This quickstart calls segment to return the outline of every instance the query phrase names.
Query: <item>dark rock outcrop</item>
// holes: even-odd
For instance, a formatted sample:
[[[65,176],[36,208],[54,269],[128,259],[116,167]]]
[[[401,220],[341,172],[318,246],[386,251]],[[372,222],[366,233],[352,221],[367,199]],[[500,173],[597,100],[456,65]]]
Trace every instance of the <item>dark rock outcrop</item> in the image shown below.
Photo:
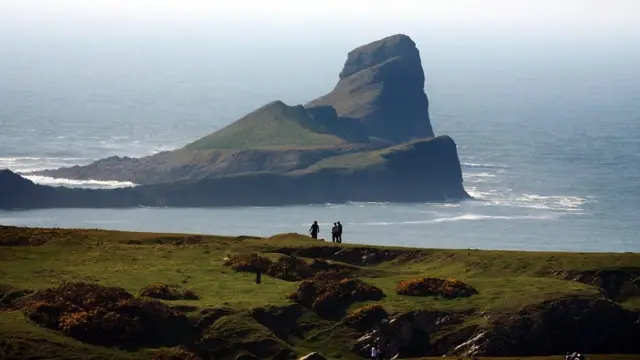
[[[572,280],[599,287],[606,296],[612,299],[620,301],[634,297],[640,297],[640,268],[623,268],[619,269],[582,271],[564,271],[556,272],[555,275],[567,280]]]
[[[627,310],[612,301],[593,298],[567,298],[547,301],[528,306],[514,313],[489,315],[483,314],[489,322],[486,326],[475,324],[465,324],[465,318],[479,315],[472,312],[464,313],[449,313],[437,311],[418,311],[391,316],[365,332],[357,341],[354,351],[366,356],[371,345],[383,346],[387,356],[413,357],[436,356],[479,357],[546,356],[573,351],[590,354],[636,354],[640,353],[640,312]]]
[[[453,353],[458,356],[533,356],[551,355],[572,351],[593,354],[640,354],[640,344],[637,340],[640,336],[640,313],[627,310],[608,300],[575,298],[549,301],[527,307],[517,313],[500,316],[492,320],[491,325],[488,329],[479,329],[468,340],[454,348]]]
[[[419,357],[436,354],[441,355],[438,351],[438,345],[433,342],[431,338],[434,333],[448,327],[462,323],[464,314],[460,313],[450,313],[438,311],[416,311],[392,316],[383,320],[379,324],[363,334],[357,341],[354,350],[365,357],[373,345],[383,349],[386,358],[392,358],[397,355],[402,358],[411,357]]]
[[[424,91],[425,77],[419,52],[416,45],[410,37],[400,34],[382,39],[357,48],[350,52],[339,77],[339,81],[331,92],[307,104],[307,108],[330,105],[335,108],[339,116],[356,119],[363,122],[370,136],[390,140],[396,143],[412,139],[434,136],[430,121],[428,109],[429,103]]]

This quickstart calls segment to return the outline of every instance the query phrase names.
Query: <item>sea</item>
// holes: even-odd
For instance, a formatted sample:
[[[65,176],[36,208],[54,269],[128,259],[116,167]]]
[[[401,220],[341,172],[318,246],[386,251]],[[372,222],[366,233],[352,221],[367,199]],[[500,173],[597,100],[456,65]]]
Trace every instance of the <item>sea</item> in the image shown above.
[[[640,55],[613,47],[525,45],[514,41],[492,44],[438,41],[421,33],[411,34],[420,49],[427,80],[431,120],[436,134],[449,134],[456,141],[464,175],[464,186],[474,199],[447,203],[356,203],[269,207],[193,208],[64,209],[0,211],[0,224],[46,227],[96,228],[141,231],[267,236],[288,232],[306,233],[314,219],[321,225],[321,237],[329,237],[330,224],[340,220],[344,226],[344,242],[383,245],[441,248],[595,252],[640,252]],[[177,148],[221,128],[263,104],[278,99],[288,104],[302,104],[333,89],[347,52],[360,43],[344,40],[319,44],[296,42],[226,44],[198,41],[107,41],[48,41],[32,38],[5,43],[0,62],[0,168],[9,168],[40,184],[71,187],[112,188],[133,185],[114,181],[55,179],[28,174],[34,170],[85,164],[112,155],[138,157]]]

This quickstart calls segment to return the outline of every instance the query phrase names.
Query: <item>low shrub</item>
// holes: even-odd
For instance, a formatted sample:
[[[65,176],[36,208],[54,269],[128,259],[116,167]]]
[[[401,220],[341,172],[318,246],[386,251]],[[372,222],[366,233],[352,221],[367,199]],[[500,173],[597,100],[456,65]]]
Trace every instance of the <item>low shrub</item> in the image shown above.
[[[359,308],[354,310],[345,317],[343,321],[349,326],[362,330],[371,329],[383,319],[389,317],[387,312],[381,305],[375,304],[373,305],[365,305]]]
[[[381,299],[384,295],[381,289],[357,279],[343,279],[339,280],[329,279],[313,279],[311,280],[305,280],[300,283],[296,292],[292,293],[289,298],[319,313],[325,313],[335,311],[341,311],[349,306],[354,302],[362,301],[377,300]]]
[[[275,262],[270,265],[266,271],[267,275],[277,278],[289,281],[296,281],[308,278],[314,275],[314,269],[302,259],[298,258],[295,256],[282,256]]]
[[[269,267],[271,266],[272,262],[271,260],[265,257],[260,256],[254,253],[249,254],[243,254],[229,255],[226,259],[224,265],[228,266],[237,271],[250,272],[256,272],[259,270],[262,272],[266,272]]]
[[[177,285],[169,285],[161,283],[153,283],[141,289],[140,296],[142,297],[146,297],[165,300],[197,300],[200,298],[192,290],[186,289],[182,289]]]
[[[440,296],[446,298],[468,297],[478,293],[477,290],[470,285],[456,279],[444,279],[423,277],[402,281],[398,284],[396,290],[399,295],[414,296]]]
[[[82,283],[70,283],[34,293],[24,304],[23,308],[29,318],[33,321],[50,328],[60,330],[64,333],[78,340],[98,345],[130,347],[146,344],[164,343],[173,331],[187,334],[191,325],[183,313],[172,309],[165,304],[155,300],[137,299],[123,289]]]

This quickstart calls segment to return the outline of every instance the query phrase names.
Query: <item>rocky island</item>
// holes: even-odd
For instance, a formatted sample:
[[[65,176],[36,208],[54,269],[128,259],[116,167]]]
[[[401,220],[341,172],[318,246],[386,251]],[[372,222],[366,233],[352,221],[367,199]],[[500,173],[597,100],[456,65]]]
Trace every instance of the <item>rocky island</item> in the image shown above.
[[[161,360],[233,359],[238,360],[367,359],[371,345],[379,346],[387,358],[479,358],[549,360],[563,360],[565,352],[582,352],[591,360],[631,360],[640,357],[640,259],[639,253],[570,253],[427,249],[328,243],[297,234],[283,234],[267,237],[140,233],[97,230],[44,229],[0,226],[0,359],[150,359]],[[261,283],[256,283],[256,271],[263,273]]]
[[[354,201],[438,201],[469,198],[463,187],[463,180],[455,142],[447,135],[435,136],[429,117],[429,102],[424,90],[425,78],[417,45],[408,36],[400,34],[388,37],[357,48],[349,52],[335,88],[327,94],[304,105],[291,106],[279,101],[271,102],[221,129],[174,151],[163,152],[142,158],[112,157],[102,159],[88,165],[41,171],[35,174],[59,178],[129,181],[140,185],[132,188],[104,190],[55,188],[36,185],[7,171],[0,175],[0,208],[170,206],[280,205]]]

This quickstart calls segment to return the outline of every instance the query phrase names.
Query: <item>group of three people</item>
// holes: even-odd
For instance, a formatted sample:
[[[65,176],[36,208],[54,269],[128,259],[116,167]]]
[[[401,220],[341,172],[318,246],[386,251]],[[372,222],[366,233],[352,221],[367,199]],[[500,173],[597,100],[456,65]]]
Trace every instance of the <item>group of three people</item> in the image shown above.
[[[332,242],[337,243],[342,243],[342,236],[343,228],[342,224],[338,221],[338,222],[333,223],[332,232]],[[311,235],[312,238],[317,239],[320,229],[318,224],[317,221],[314,221],[309,231]]]

